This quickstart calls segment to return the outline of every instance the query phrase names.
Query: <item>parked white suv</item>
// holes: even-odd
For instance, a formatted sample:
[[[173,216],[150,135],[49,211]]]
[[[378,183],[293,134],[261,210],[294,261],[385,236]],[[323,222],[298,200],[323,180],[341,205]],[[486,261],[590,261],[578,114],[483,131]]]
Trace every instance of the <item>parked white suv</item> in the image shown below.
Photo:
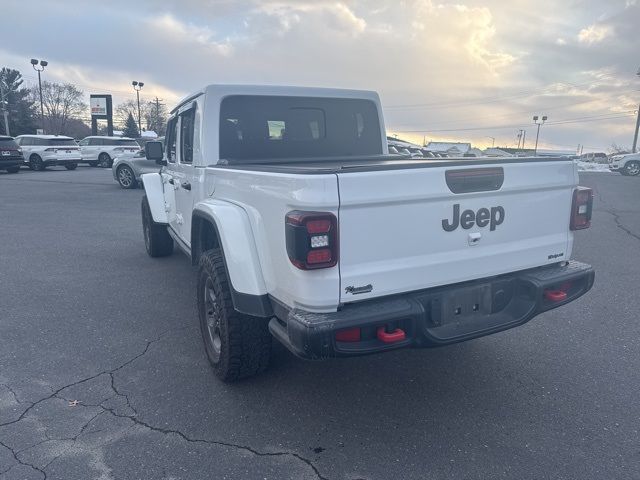
[[[140,150],[140,146],[134,139],[126,137],[102,136],[90,136],[83,139],[79,144],[81,148],[82,156],[82,161],[92,166],[111,167],[113,163],[114,158],[125,153],[134,153]]]
[[[25,165],[29,166],[32,170],[42,171],[48,166],[58,165],[63,166],[69,170],[74,170],[81,160],[81,153],[78,145],[73,138],[67,136],[51,135],[22,135],[15,138],[16,143],[21,147],[23,154]]]
[[[617,172],[627,176],[636,176],[640,174],[640,153],[635,153],[633,154],[625,154],[613,155],[610,159],[609,167],[611,171]]]

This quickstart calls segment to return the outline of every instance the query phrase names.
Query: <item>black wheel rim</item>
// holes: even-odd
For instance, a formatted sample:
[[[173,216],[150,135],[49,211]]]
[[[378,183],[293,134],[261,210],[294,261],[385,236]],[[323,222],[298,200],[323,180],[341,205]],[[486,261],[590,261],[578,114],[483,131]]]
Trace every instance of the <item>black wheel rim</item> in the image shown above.
[[[132,185],[133,181],[133,174],[131,170],[129,168],[125,167],[121,167],[118,171],[118,178],[120,183],[123,187],[128,188]]]
[[[209,344],[211,347],[211,353],[213,361],[216,362],[220,359],[221,347],[220,320],[219,307],[213,286],[213,283],[210,277],[208,277],[204,287],[204,296],[205,318],[208,336]]]

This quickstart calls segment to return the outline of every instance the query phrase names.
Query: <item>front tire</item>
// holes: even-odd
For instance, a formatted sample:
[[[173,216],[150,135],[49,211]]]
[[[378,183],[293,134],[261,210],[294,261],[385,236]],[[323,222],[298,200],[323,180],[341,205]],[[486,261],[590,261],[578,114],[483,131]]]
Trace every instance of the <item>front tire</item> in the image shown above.
[[[69,164],[65,164],[65,168],[68,170],[74,170],[76,169],[78,165],[75,163],[71,163]]]
[[[142,201],[142,218],[143,232],[146,250],[149,256],[154,257],[162,257],[171,255],[173,252],[174,244],[173,240],[169,234],[166,225],[158,224],[153,221],[147,197],[144,195]]]
[[[39,155],[35,154],[32,154],[29,160],[29,166],[32,170],[37,171],[42,171],[45,169],[45,165],[42,159]]]
[[[107,153],[101,153],[98,158],[98,165],[103,168],[110,168],[112,165],[112,161],[110,157]]]
[[[237,312],[234,308],[231,296],[231,288],[222,254],[219,249],[204,251],[200,259],[197,289],[197,299],[200,325],[207,356],[216,375],[225,382],[229,382],[256,375],[266,370],[270,361],[272,341],[268,328],[268,319],[255,317]]]
[[[6,169],[7,172],[10,173],[18,173],[20,169],[20,167],[18,166],[14,167],[11,167]]]
[[[133,171],[128,165],[123,165],[118,167],[116,171],[116,175],[118,182],[122,188],[127,189],[132,189],[137,186],[137,182]]]
[[[628,162],[627,162],[624,168],[624,174],[630,176],[636,176],[640,174],[640,162],[636,161],[630,161]]]

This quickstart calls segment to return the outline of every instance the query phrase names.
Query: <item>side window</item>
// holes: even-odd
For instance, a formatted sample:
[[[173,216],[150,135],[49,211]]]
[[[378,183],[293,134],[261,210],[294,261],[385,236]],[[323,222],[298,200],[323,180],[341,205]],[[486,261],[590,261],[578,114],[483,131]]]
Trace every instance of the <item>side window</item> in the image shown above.
[[[88,144],[89,146],[93,146],[97,145],[97,139],[93,138],[92,138],[88,140]]]
[[[193,162],[194,140],[195,108],[192,108],[180,115],[181,120],[180,125],[180,162],[190,164]]]
[[[87,146],[89,141],[88,139],[84,139],[78,143],[80,144],[78,145],[83,146]]]
[[[165,142],[167,160],[172,163],[176,163],[176,143],[177,135],[178,117],[174,117],[168,121],[167,132]]]

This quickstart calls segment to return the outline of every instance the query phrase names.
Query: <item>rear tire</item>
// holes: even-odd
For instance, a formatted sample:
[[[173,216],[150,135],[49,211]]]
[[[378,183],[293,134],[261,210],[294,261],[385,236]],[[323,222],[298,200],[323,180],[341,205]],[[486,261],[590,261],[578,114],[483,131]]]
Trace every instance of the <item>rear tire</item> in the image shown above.
[[[268,319],[242,314],[235,310],[231,296],[231,290],[222,253],[219,249],[204,251],[200,259],[197,289],[197,298],[200,326],[208,359],[217,377],[226,382],[230,382],[262,373],[268,367],[271,355],[272,339],[268,329]]]
[[[35,154],[34,154],[30,156],[29,163],[30,168],[35,171],[42,171],[46,168],[44,163],[42,159],[39,155]]]
[[[101,153],[98,158],[98,165],[103,168],[110,168],[112,165],[112,161],[110,157],[107,153]]]
[[[623,174],[625,175],[632,176],[636,176],[640,174],[640,162],[636,161],[631,161],[627,162],[623,170]]]
[[[127,189],[133,189],[137,187],[137,182],[133,171],[128,165],[123,165],[118,167],[116,171],[116,175],[118,182],[122,188]]]
[[[65,168],[68,170],[74,170],[76,169],[78,165],[75,163],[71,163],[69,164],[65,164]]]
[[[174,244],[173,240],[169,234],[166,225],[158,224],[153,221],[147,197],[144,195],[142,201],[142,222],[145,245],[148,255],[152,257],[162,257],[171,255],[173,252]]]
[[[18,166],[14,167],[11,167],[6,169],[8,173],[18,173],[20,169],[20,167]]]

